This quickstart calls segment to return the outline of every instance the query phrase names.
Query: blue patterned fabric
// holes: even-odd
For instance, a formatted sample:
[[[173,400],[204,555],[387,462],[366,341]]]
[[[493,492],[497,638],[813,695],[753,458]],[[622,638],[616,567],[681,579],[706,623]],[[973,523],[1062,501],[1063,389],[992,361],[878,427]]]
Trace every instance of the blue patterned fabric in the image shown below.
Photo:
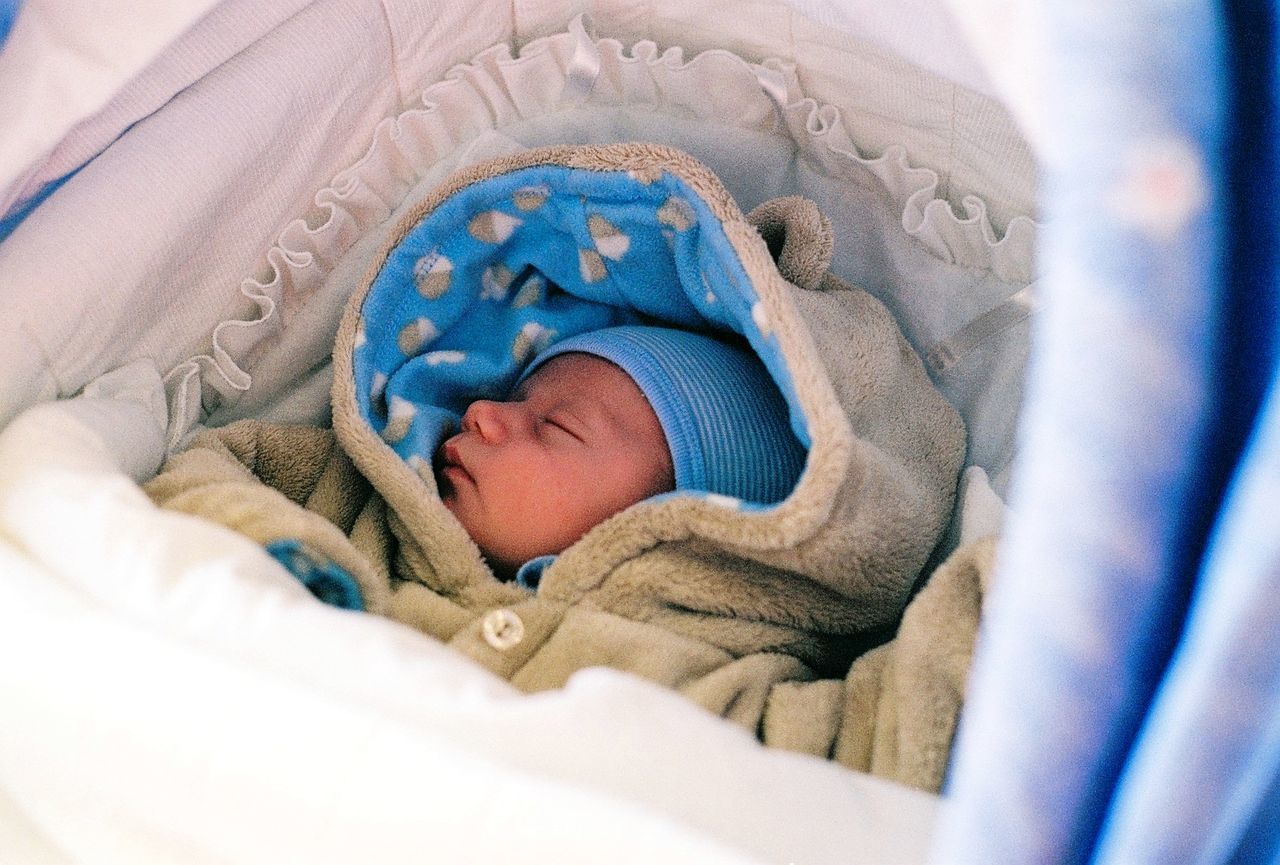
[[[344,609],[362,611],[366,609],[361,590],[353,575],[344,568],[312,548],[293,538],[282,538],[264,544],[265,551],[278,561],[320,601]]]
[[[756,290],[717,220],[695,191],[669,172],[654,177],[621,171],[591,171],[542,164],[478,181],[452,194],[415,225],[389,255],[364,299],[353,364],[359,410],[375,431],[417,471],[427,471],[438,444],[456,429],[467,404],[478,398],[504,398],[534,354],[568,337],[620,324],[656,322],[681,328],[742,334],[759,356],[791,408],[790,423],[802,445],[810,442],[775,335],[762,332]]]
[[[1008,524],[982,634],[933,857],[935,863],[1093,863],[1155,865],[1280,862],[1280,395],[1277,391],[1277,221],[1275,32],[1270,4],[1190,2],[1086,3],[1046,0],[1048,139],[1044,176],[1043,315],[1037,323]]]

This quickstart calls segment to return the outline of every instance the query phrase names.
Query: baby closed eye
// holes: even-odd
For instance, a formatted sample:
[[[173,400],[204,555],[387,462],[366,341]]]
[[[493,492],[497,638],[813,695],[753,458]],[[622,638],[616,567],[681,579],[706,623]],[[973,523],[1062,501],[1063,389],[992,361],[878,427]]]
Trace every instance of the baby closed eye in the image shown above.
[[[549,415],[543,418],[543,422],[549,429],[566,435],[581,443],[586,443],[585,433],[575,419],[560,415]]]

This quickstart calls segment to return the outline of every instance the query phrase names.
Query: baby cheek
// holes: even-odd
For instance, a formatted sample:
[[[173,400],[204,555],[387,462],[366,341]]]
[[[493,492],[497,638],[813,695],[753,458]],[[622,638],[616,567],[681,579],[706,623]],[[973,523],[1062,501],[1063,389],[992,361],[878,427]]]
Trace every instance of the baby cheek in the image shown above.
[[[543,525],[547,539],[559,546],[568,546],[618,509],[611,500],[616,491],[610,489],[608,479],[596,476],[566,472],[548,493],[538,509],[534,518]]]
[[[657,493],[669,491],[673,485],[669,470],[661,452],[654,448],[636,446],[622,454],[618,454],[609,467],[608,473],[613,479],[612,486],[616,493],[618,509],[635,503]]]
[[[584,484],[577,478],[562,474],[549,483],[543,497],[536,507],[536,511],[545,518],[549,517],[558,522],[575,521],[575,514],[588,509],[592,496],[592,489]]]
[[[553,463],[535,453],[512,454],[500,465],[494,464],[492,474],[494,485],[491,495],[495,495],[504,502],[511,518],[521,526],[538,526],[549,522],[563,512],[572,502],[577,492],[570,476]]]

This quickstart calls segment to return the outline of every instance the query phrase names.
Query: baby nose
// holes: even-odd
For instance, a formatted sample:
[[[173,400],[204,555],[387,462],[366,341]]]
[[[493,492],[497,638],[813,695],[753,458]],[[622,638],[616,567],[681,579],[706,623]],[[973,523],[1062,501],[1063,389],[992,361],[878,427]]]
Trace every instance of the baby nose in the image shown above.
[[[515,403],[478,400],[469,405],[463,416],[462,425],[464,430],[476,433],[484,441],[491,444],[500,444],[513,437],[520,435],[527,425],[522,419],[520,407]]]

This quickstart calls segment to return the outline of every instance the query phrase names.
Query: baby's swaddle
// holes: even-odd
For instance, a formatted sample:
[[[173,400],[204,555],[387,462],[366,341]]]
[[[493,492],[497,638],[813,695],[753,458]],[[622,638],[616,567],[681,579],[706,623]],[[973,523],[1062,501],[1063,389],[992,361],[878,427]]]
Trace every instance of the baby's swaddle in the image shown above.
[[[838,757],[859,768],[871,768],[869,756],[839,743],[858,726],[841,718],[862,706],[839,678],[802,686],[822,675],[844,676],[854,656],[894,628],[950,517],[964,449],[964,429],[881,303],[829,275],[830,231],[816,209],[799,199],[780,199],[745,218],[715,177],[687,154],[654,145],[543,148],[475,166],[454,176],[405,216],[346,310],[334,351],[334,433],[245,422],[206,436],[148,486],[158,502],[220,520],[264,543],[292,537],[355,574],[370,610],[394,617],[439,638],[528,691],[559,687],[575,670],[605,664],[669,685],[771,741]],[[557,339],[619,322],[640,320],[739,334],[761,358],[790,406],[793,431],[808,450],[806,468],[790,497],[768,505],[695,492],[666,495],[637,504],[594,528],[547,567],[536,592],[497,580],[464,530],[441,503],[430,468],[432,453],[470,399],[504,393],[533,352]],[[977,608],[952,625],[970,642]],[[927,743],[945,754],[957,705],[952,704],[943,742]],[[908,781],[936,788],[942,767]]]

